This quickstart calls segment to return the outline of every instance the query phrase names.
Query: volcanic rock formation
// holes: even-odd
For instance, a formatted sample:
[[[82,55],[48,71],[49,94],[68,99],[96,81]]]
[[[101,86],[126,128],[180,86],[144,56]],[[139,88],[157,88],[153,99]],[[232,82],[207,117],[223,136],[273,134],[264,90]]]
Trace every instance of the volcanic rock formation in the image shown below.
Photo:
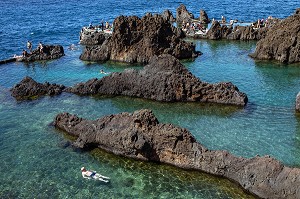
[[[154,114],[149,110],[142,110],[132,113],[122,113],[114,115],[110,115],[93,121],[83,119],[68,113],[62,113],[57,115],[53,124],[58,128],[78,138],[76,139],[74,146],[88,149],[98,147],[115,154],[140,160],[160,162],[177,166],[186,169],[195,169],[219,176],[227,178],[238,183],[246,190],[260,197],[276,199],[287,198],[293,199],[300,198],[300,169],[287,167],[273,158],[267,156],[263,157],[256,157],[249,159],[234,156],[226,151],[216,151],[208,150],[197,141],[190,132],[185,129],[177,127],[171,124],[160,124]]]
[[[111,60],[132,63],[148,63],[151,57],[155,55],[166,54],[170,54],[179,59],[192,58],[198,56],[198,54],[195,50],[195,46],[191,43],[181,40],[184,36],[182,31],[171,24],[168,18],[156,14],[152,15],[148,13],[141,19],[136,16],[127,17],[123,16],[117,17],[114,22],[114,30],[111,37],[105,40],[101,45],[91,46],[87,46],[79,59],[90,61],[104,61]]]
[[[112,35],[110,34],[95,30],[91,29],[83,28],[82,29],[80,33],[80,44],[87,45],[102,45],[104,41],[110,37]]]
[[[29,62],[41,60],[46,60],[57,59],[63,56],[64,56],[64,50],[62,46],[60,45],[43,45],[43,52],[39,52],[41,51],[38,49],[33,50],[31,53],[27,53],[29,54],[25,57],[23,57],[18,61]]]
[[[183,22],[187,23],[185,22],[191,22],[192,19],[194,19],[194,15],[188,11],[185,5],[182,4],[177,8],[176,13],[176,21],[178,24],[182,24]]]
[[[161,14],[163,18],[167,21],[169,21],[171,23],[175,22],[176,20],[173,16],[172,12],[168,10],[166,10]]]
[[[300,61],[300,8],[298,8],[295,13],[295,14],[285,19],[280,22],[275,24],[267,33],[265,38],[259,41],[256,46],[255,52],[249,56],[258,59],[270,60],[273,59],[286,63],[292,63]]]
[[[229,27],[225,25],[222,26],[218,21],[214,21],[211,27],[207,33],[207,35],[199,35],[199,37],[204,38],[215,40],[221,39],[240,40],[259,40],[265,37],[266,33],[267,32],[269,28],[267,27],[256,29],[250,26],[236,26],[233,28],[229,26]]]
[[[128,69],[121,73],[113,73],[100,79],[94,79],[90,80],[85,83],[80,83],[70,88],[66,89],[69,92],[81,95],[95,95],[99,94],[116,95],[123,95],[170,102],[179,101],[208,102],[237,105],[244,106],[248,101],[246,94],[239,92],[238,88],[231,83],[223,83],[211,84],[204,82],[202,82],[187,70],[179,61],[179,60],[170,55],[167,54],[159,56],[155,56],[151,59],[150,64],[146,66],[141,70]]]
[[[202,24],[207,24],[211,21],[210,20],[208,17],[207,13],[203,10],[201,8],[200,13],[199,22]]]
[[[66,86],[61,85],[53,84],[46,82],[44,84],[38,83],[31,78],[29,77],[25,77],[21,82],[14,86],[11,90],[12,94],[10,94],[18,100],[34,99],[44,95],[48,95],[50,96],[57,95],[61,93],[65,87]]]

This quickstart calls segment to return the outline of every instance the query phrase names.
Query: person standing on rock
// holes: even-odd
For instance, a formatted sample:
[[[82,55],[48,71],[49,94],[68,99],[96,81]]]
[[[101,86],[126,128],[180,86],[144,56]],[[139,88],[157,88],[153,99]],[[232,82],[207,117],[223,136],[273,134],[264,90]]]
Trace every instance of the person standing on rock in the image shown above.
[[[30,51],[31,53],[32,51],[32,43],[29,41],[27,41],[27,47]]]
[[[104,23],[102,18],[101,23],[101,29],[103,32],[104,28]]]
[[[27,57],[28,54],[26,50],[24,48],[22,54],[23,57]]]
[[[38,47],[40,53],[42,54],[43,52],[43,45],[40,41]]]

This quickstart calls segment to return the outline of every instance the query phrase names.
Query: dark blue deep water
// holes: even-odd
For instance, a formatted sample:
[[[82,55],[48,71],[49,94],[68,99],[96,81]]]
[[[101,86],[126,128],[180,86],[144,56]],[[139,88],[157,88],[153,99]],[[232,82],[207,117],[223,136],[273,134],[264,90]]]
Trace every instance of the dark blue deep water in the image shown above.
[[[75,151],[67,145],[68,137],[54,129],[50,124],[57,113],[67,111],[89,119],[94,119],[107,115],[126,111],[131,112],[143,108],[151,108],[161,122],[174,123],[191,131],[198,141],[210,149],[226,150],[238,156],[252,157],[256,155],[271,155],[289,166],[300,167],[300,119],[294,112],[296,94],[300,91],[300,64],[286,65],[275,62],[261,62],[252,60],[247,55],[255,50],[255,42],[193,40],[197,49],[205,53],[192,62],[184,62],[187,68],[200,79],[208,82],[231,81],[243,92],[247,93],[250,103],[244,108],[216,105],[207,105],[192,103],[161,103],[140,99],[123,97],[105,98],[81,97],[69,94],[53,97],[44,97],[34,101],[16,102],[10,95],[9,89],[27,75],[40,82],[48,81],[69,86],[96,77],[101,78],[100,69],[110,72],[120,71],[133,66],[108,62],[104,64],[83,62],[78,58],[82,50],[78,44],[80,28],[92,22],[96,24],[103,19],[112,22],[114,18],[120,15],[143,15],[147,12],[159,13],[169,8],[175,15],[178,6],[183,2],[197,18],[200,9],[205,9],[210,18],[220,19],[221,15],[247,22],[270,16],[284,18],[292,14],[300,4],[298,0],[290,0],[214,1],[132,1],[127,0],[119,1],[103,0],[99,1],[17,0],[0,0],[0,60],[20,53],[25,46],[27,40],[33,41],[34,49],[39,41],[48,44],[60,44],[64,46],[66,56],[57,60],[27,64],[13,63],[0,66],[0,198],[251,198],[236,185],[225,179],[220,179],[200,172],[186,171],[169,166],[135,161],[109,154],[99,150],[88,152]],[[109,184],[82,179],[80,169],[83,165],[113,178]],[[70,44],[76,44],[80,49],[73,51],[67,50]]]

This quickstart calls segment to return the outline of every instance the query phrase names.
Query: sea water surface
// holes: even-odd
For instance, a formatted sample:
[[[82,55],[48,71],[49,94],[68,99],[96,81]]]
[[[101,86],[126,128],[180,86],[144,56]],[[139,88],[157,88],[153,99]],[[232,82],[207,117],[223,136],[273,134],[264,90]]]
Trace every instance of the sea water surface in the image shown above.
[[[205,9],[210,18],[219,19],[221,15],[242,21],[252,21],[270,16],[283,18],[292,14],[300,5],[300,1],[260,1],[214,1],[210,2],[196,1],[143,1],[117,0],[79,1],[1,0],[0,5],[0,60],[20,53],[25,46],[27,40],[32,40],[35,48],[38,42],[50,44],[60,44],[64,46],[66,56],[59,59],[46,62],[24,63],[13,63],[0,66],[0,194],[0,198],[252,198],[236,185],[226,180],[196,171],[187,171],[170,166],[153,163],[136,161],[110,154],[97,149],[90,152],[78,151],[69,146],[70,137],[55,129],[50,123],[59,112],[69,112],[92,120],[106,115],[124,112],[131,112],[144,108],[151,108],[161,122],[170,123],[186,128],[207,148],[215,150],[227,150],[237,156],[252,157],[256,155],[269,155],[292,167],[300,167],[300,119],[295,113],[294,108],[296,95],[300,89],[300,64],[285,65],[277,62],[255,61],[247,55],[255,50],[255,42],[192,40],[203,55],[192,61],[182,61],[191,72],[202,80],[212,83],[223,81],[231,81],[243,92],[248,95],[249,103],[245,108],[212,104],[186,103],[164,103],[128,97],[81,97],[67,93],[53,97],[43,97],[33,101],[16,102],[10,95],[10,89],[24,77],[29,76],[40,82],[48,81],[69,86],[95,77],[100,78],[104,76],[98,72],[102,69],[108,72],[122,71],[130,67],[139,68],[143,67],[110,62],[104,63],[92,63],[78,60],[83,48],[78,44],[80,28],[92,22],[96,24],[103,19],[112,22],[114,18],[120,15],[135,15],[142,16],[147,12],[158,13],[168,9],[175,13],[178,6],[183,2],[197,17],[200,9]],[[80,172],[82,165],[111,177],[109,184],[83,179]],[[79,49],[72,51],[67,49],[70,44],[76,44]]]

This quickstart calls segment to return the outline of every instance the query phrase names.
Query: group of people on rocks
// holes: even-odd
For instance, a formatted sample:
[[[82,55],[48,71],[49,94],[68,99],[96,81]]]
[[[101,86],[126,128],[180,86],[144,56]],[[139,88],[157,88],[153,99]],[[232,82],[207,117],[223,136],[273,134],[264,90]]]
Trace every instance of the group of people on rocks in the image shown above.
[[[271,22],[273,19],[272,15],[271,17],[270,15],[266,20],[262,19],[258,19],[256,23],[257,24],[252,24],[252,26],[256,28],[260,28],[269,26]]]
[[[28,40],[27,42],[27,46],[26,44],[28,51],[29,49],[29,53],[28,54],[27,50],[23,49],[22,55],[23,57],[27,57],[28,55],[32,53],[32,42]],[[44,46],[40,41],[37,48],[37,49],[40,54],[43,54],[44,52]]]
[[[186,24],[183,20],[182,26],[182,30],[183,30],[188,33],[194,32],[198,30],[203,32],[204,34],[206,30],[206,27],[203,26],[203,24],[192,22],[194,23],[187,22]]]
[[[89,23],[88,29],[95,29],[97,28],[102,30],[103,32],[105,28],[107,31],[107,29],[111,29],[113,26],[114,25],[110,24],[107,20],[104,25],[104,21],[102,19],[100,23],[101,24],[94,26],[91,21],[90,25]]]

